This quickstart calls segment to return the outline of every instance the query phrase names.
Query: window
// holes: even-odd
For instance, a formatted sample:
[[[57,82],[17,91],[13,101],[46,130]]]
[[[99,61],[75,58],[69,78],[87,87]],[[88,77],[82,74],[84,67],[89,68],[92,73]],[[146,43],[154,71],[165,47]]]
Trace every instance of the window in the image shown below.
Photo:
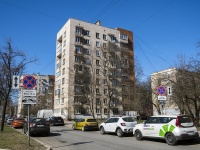
[[[104,114],[105,114],[109,113],[107,112],[107,108],[104,109]]]
[[[99,57],[100,55],[100,54],[99,50],[96,50],[96,56]]]
[[[103,34],[103,40],[107,40],[107,38],[105,34]]]
[[[103,103],[104,101],[104,105],[105,104],[109,103],[107,101],[107,99],[104,99]]]
[[[99,33],[96,33],[96,38],[100,39],[99,38]]]
[[[63,48],[66,44],[66,39],[63,43]]]
[[[98,84],[99,86],[100,82],[99,78],[96,78],[96,84]]]
[[[77,114],[81,114],[81,108],[75,108],[75,112],[73,113]]]
[[[96,74],[99,74],[100,70],[101,69],[96,69]]]
[[[90,45],[90,40],[88,39],[86,39],[85,42],[86,45]]]
[[[86,58],[86,62],[84,63],[89,64],[90,64],[90,59],[88,58]]]
[[[104,70],[104,74],[106,77],[107,74],[107,70]]]
[[[66,83],[65,82],[65,78],[62,78],[62,84]]]
[[[106,59],[107,53],[107,52],[103,52],[103,55]]]
[[[107,46],[107,44],[105,43],[103,43],[103,48],[106,48]]]
[[[81,54],[82,52],[82,47],[78,46],[75,47],[76,51],[77,54]]]
[[[87,56],[88,55],[90,55],[90,50],[88,48],[86,51]]]
[[[63,68],[62,73],[63,74],[65,74],[65,68]]]
[[[112,36],[111,37],[111,42],[116,42],[116,37]]]
[[[80,28],[76,27],[76,33],[80,35],[82,35],[82,28]]]
[[[63,97],[61,103],[64,104],[64,99]]]
[[[100,47],[100,42],[96,41],[96,47]]]
[[[113,86],[118,86],[119,85],[119,81],[117,80],[113,80],[112,82]]]
[[[81,66],[79,66],[78,69],[78,71],[82,71],[83,67]]]
[[[86,30],[86,36],[90,36],[90,31]]]
[[[106,89],[104,89],[104,94],[105,96],[108,92],[108,90]]]
[[[120,34],[120,39],[127,40],[128,40],[128,36],[124,34]]]
[[[96,60],[96,65],[99,66],[100,65],[100,61],[98,60]]]
[[[115,115],[119,114],[118,109],[117,108],[113,108],[113,114]]]
[[[99,94],[99,88],[96,88],[96,94]]]
[[[107,85],[107,79],[104,79],[104,85]]]
[[[62,88],[61,93],[64,94],[64,88]]]
[[[66,37],[66,32],[65,30],[63,37]]]
[[[65,63],[65,59],[63,59],[63,66]]]
[[[96,104],[100,104],[100,98],[96,98]]]
[[[98,114],[100,114],[100,109],[98,107],[96,110],[97,115]]]
[[[75,42],[80,43],[81,43],[81,38],[80,37],[76,37],[75,41],[76,40]]]
[[[151,117],[145,122],[148,123],[156,123],[157,121],[157,117]]]

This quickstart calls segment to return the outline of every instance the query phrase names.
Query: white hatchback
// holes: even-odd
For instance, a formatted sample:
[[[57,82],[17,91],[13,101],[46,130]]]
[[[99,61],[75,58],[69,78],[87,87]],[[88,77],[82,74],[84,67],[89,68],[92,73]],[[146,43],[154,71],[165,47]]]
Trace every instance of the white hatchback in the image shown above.
[[[172,145],[176,145],[178,140],[194,139],[199,137],[199,135],[196,127],[195,127],[191,117],[187,115],[180,115],[176,116],[170,115],[159,115],[157,116],[153,116],[151,117],[146,121],[142,124],[138,124],[134,127],[133,132],[134,135],[137,140],[142,140],[144,136],[145,137],[157,138],[161,138],[166,140],[167,144]]]
[[[118,137],[122,137],[125,133],[131,133],[133,132],[133,128],[137,123],[137,122],[133,117],[127,116],[118,116],[114,117],[116,116],[112,117],[108,119],[104,122],[100,124],[99,129],[100,127],[100,132],[101,134],[110,133],[116,133]]]

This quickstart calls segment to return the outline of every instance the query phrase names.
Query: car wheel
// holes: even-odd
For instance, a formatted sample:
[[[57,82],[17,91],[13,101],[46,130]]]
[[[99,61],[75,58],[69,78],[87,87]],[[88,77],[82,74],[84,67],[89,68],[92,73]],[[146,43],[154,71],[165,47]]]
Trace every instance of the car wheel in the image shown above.
[[[82,131],[84,132],[85,131],[85,127],[83,125],[82,127]]]
[[[121,128],[120,128],[118,129],[117,130],[117,136],[119,137],[123,137],[124,134]]]
[[[73,125],[72,124],[72,129],[75,130],[75,126]]]
[[[135,138],[138,140],[142,140],[143,136],[142,138],[142,134],[140,130],[136,130],[135,133]]]
[[[50,131],[49,130],[46,134],[46,136],[49,136],[50,135]]]
[[[105,132],[104,127],[100,127],[100,132],[102,135],[106,133]]]
[[[173,133],[167,133],[165,137],[165,139],[168,145],[173,145],[173,146],[177,144],[177,142],[176,138]]]

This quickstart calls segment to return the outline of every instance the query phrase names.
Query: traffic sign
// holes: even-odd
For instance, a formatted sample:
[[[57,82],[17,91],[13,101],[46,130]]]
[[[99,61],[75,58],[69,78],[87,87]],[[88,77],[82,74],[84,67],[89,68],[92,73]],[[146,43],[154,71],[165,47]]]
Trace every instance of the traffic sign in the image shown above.
[[[158,96],[158,100],[162,101],[165,100],[166,100],[166,96]]]
[[[36,97],[32,97],[28,96],[30,97],[23,97],[22,99],[22,103],[25,104],[36,104]]]
[[[31,88],[35,87],[36,83],[36,80],[33,76],[29,75],[27,76],[25,76],[22,81],[23,83],[24,88],[29,89],[33,89]]]
[[[167,95],[172,95],[172,89],[169,85],[167,88]]]
[[[166,88],[163,86],[159,86],[157,90],[158,94],[161,95],[161,96],[166,94]]]
[[[19,76],[15,75],[13,75],[12,82],[12,89],[19,89]]]
[[[22,93],[23,97],[32,96],[36,96],[36,90],[22,90]]]

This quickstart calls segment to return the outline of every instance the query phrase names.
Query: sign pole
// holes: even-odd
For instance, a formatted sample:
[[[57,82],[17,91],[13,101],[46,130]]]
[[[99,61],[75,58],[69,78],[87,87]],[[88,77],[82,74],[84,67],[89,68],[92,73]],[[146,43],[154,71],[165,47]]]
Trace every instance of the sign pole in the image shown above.
[[[28,104],[28,146],[30,146],[30,104]]]

